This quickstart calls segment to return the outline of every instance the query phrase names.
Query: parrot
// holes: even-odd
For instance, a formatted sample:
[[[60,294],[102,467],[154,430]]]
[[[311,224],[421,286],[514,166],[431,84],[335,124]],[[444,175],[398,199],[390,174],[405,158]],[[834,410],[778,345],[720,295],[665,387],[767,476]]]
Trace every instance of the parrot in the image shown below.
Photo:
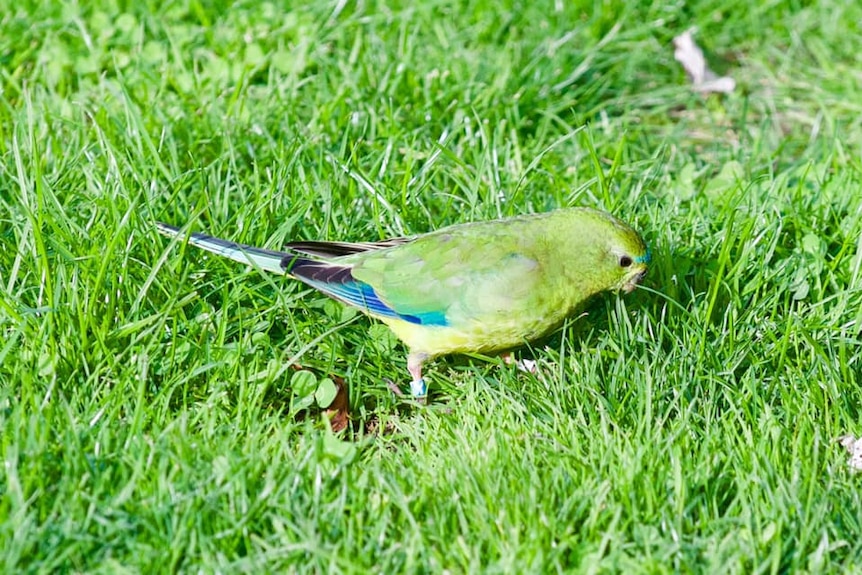
[[[413,397],[424,399],[428,389],[421,370],[427,361],[445,355],[464,353],[501,353],[547,336],[560,327],[566,319],[581,311],[592,297],[604,291],[631,292],[645,278],[651,253],[637,231],[608,213],[587,207],[571,207],[540,213],[452,225],[425,234],[368,242],[292,241],[280,251],[253,247],[199,233],[187,234],[188,244],[265,271],[289,276],[386,324],[408,348],[407,365]],[[187,237],[179,228],[156,221],[157,230],[168,237]]]

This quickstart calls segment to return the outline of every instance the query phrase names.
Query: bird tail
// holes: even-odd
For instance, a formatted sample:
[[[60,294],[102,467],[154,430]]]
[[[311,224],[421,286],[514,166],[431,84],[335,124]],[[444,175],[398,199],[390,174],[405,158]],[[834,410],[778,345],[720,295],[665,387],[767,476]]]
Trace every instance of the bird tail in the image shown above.
[[[288,274],[295,256],[290,253],[264,249],[228,241],[201,233],[191,233],[188,237],[188,243],[197,247],[244,264],[253,266],[265,271],[280,274]],[[183,237],[186,235],[179,228],[160,222],[156,222],[156,226],[159,232],[169,237]]]

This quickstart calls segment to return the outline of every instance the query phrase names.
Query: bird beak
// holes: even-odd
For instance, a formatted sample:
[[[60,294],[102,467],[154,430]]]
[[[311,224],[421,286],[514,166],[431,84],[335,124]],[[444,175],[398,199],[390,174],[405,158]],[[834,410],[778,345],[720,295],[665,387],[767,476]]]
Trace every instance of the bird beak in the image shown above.
[[[643,267],[641,270],[629,277],[631,278],[623,284],[621,289],[627,294],[632,292],[643,279],[647,272],[647,268]]]

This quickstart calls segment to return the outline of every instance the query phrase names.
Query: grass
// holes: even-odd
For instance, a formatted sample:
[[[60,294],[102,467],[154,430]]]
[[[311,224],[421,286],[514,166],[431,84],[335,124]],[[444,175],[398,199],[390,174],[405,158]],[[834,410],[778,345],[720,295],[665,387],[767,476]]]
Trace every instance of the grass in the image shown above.
[[[0,9],[0,455],[0,543],[3,572],[836,572],[862,570],[862,492],[835,437],[862,431],[862,106],[858,65],[860,6],[841,1],[805,2],[577,3],[543,2],[310,3],[285,12],[276,3],[175,1],[158,4],[30,2]],[[627,297],[603,297],[559,334],[528,352],[539,360],[539,375],[519,373],[495,359],[447,358],[430,364],[431,404],[410,407],[390,392],[385,379],[406,383],[405,350],[379,326],[304,288],[164,240],[152,228],[157,219],[272,248],[290,239],[373,240],[468,221],[587,204],[611,211],[643,231],[655,257],[645,288]],[[714,69],[734,76],[740,88],[728,97],[694,95],[673,58],[671,38],[693,25]],[[317,414],[301,417],[322,377],[345,378],[355,431],[336,435]],[[309,373],[296,377],[291,358]]]

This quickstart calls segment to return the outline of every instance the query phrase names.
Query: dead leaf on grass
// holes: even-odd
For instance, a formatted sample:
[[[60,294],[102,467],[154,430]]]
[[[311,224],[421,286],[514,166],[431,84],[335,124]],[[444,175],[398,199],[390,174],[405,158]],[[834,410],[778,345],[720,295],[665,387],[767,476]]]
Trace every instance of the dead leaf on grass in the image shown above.
[[[335,384],[337,389],[335,398],[325,410],[326,417],[329,417],[331,427],[334,432],[338,432],[346,428],[349,422],[349,417],[348,406],[349,406],[347,389],[343,379],[336,376],[330,376]]]
[[[847,462],[851,469],[856,472],[862,471],[862,437],[858,438],[851,434],[846,434],[835,439],[845,448],[850,455],[848,462]]]
[[[674,57],[684,68],[692,84],[694,90],[703,93],[731,93],[735,88],[735,82],[732,77],[724,76],[718,77],[707,65],[703,52],[694,41],[692,31],[688,30],[672,39],[675,48]]]

